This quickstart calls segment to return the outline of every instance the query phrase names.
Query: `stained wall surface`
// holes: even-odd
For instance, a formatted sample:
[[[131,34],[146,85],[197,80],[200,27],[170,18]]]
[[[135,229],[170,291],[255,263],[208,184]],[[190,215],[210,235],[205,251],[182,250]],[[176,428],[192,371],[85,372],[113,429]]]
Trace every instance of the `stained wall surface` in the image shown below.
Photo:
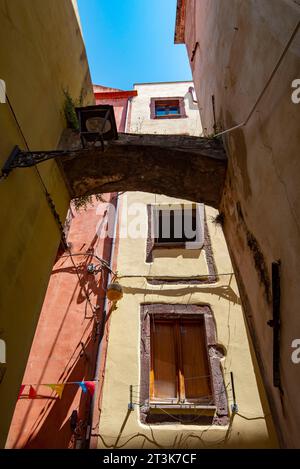
[[[105,194],[102,201],[93,200],[87,207],[77,211],[72,205],[68,241],[74,256],[70,258],[69,251],[61,252],[54,265],[22,382],[26,385],[16,405],[5,448],[48,449],[58,449],[74,448],[84,444],[91,406],[91,397],[88,392],[84,393],[78,384],[65,384],[61,398],[43,383],[70,383],[94,380],[96,361],[105,295],[105,286],[108,276],[107,269],[92,275],[88,270],[88,264],[99,265],[96,255],[109,263],[112,239],[104,236],[105,231],[101,229],[107,208],[107,203],[115,204],[115,194]],[[70,420],[73,410],[77,411],[78,417],[75,434],[72,430]],[[30,383],[37,392],[37,397],[31,400],[29,395]]]
[[[134,89],[138,91],[138,96],[132,99],[132,106],[130,116],[130,132],[134,133],[165,134],[202,135],[201,123],[197,104],[193,102],[193,96],[189,89],[194,85],[190,80],[185,82],[165,83],[156,84],[146,83],[138,83],[134,85]],[[160,121],[150,118],[150,98],[161,98],[170,97],[180,97],[184,99],[184,103],[186,118],[174,119],[165,119],[163,126]]]
[[[154,254],[152,262],[146,262],[148,218],[147,204],[159,205],[187,203],[191,202],[146,193],[130,192],[122,195],[119,210],[119,232],[117,266],[118,278],[123,288],[124,295],[111,313],[103,392],[98,437],[98,448],[118,447],[127,448],[214,448],[221,447],[260,448],[277,447],[277,441],[258,367],[244,319],[240,297],[222,230],[212,222],[218,211],[205,206],[209,243],[218,277],[208,283],[189,284],[189,279],[196,275],[208,276],[210,257],[204,248],[195,250],[179,249],[160,250]],[[158,303],[187,305],[191,304],[210,305],[216,325],[217,341],[224,353],[221,363],[227,393],[230,417],[228,426],[195,424],[201,415],[194,414],[193,423],[181,424],[175,414],[169,423],[148,425],[141,422],[140,405],[142,405],[140,390],[142,367],[140,356],[142,344],[141,339],[141,304]],[[193,83],[145,84],[135,85],[139,95],[132,100],[131,119],[127,129],[133,132],[181,133],[188,132],[198,136],[202,131],[195,106],[190,110],[186,91]],[[150,97],[183,96],[187,101],[188,118],[172,120],[150,120]],[[233,371],[240,414],[233,415],[230,411],[232,396],[229,371]],[[134,411],[128,411],[130,385],[134,385]],[[163,282],[155,285],[146,279],[152,275]],[[170,284],[165,280],[176,276],[178,283]]]
[[[222,204],[220,209],[224,215],[224,232],[238,279],[246,314],[276,423],[281,435],[281,444],[290,447],[300,447],[300,404],[298,392],[300,384],[300,365],[292,362],[292,341],[300,337],[299,306],[299,282],[300,278],[298,256],[300,245],[300,228],[299,224],[300,208],[300,161],[299,157],[300,135],[300,104],[292,101],[293,81],[300,78],[300,33],[299,29],[300,9],[298,2],[278,0],[254,1],[232,0],[228,3],[221,0],[189,0],[177,2],[186,8],[184,40],[187,46],[204,132],[208,134],[213,132],[215,123],[218,130],[228,129],[245,121],[281,57],[281,62],[247,124],[223,136],[229,160],[228,176]],[[282,392],[273,385],[273,330],[266,324],[272,317],[271,263],[281,260],[281,296],[280,369]],[[212,100],[214,95],[216,121],[214,123]]]

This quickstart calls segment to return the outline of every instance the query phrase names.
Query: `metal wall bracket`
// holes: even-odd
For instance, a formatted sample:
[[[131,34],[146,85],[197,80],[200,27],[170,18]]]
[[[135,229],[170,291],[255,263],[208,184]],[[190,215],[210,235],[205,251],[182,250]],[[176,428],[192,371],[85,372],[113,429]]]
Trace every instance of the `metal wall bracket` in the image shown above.
[[[86,148],[90,142],[94,145],[101,145],[103,152],[105,148],[104,142],[109,140],[118,139],[118,134],[115,119],[113,106],[109,105],[96,105],[76,108],[76,112],[78,117],[79,128],[79,132],[83,148]],[[37,151],[23,151],[17,146],[15,146],[4,165],[1,174],[1,178],[5,179],[14,168],[25,168],[34,166],[45,161],[73,153],[82,152],[82,149],[78,150]]]
[[[5,178],[9,175],[12,170],[16,168],[25,168],[34,166],[39,163],[70,153],[67,151],[39,151],[31,152],[20,150],[19,146],[15,146],[10,154],[3,167],[2,166],[1,176]]]

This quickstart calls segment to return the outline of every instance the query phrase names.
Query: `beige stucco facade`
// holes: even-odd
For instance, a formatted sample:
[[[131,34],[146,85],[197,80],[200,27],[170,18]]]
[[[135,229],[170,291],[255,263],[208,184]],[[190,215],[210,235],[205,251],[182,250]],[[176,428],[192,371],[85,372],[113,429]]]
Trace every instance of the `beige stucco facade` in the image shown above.
[[[189,81],[184,82],[165,83],[153,84],[149,83],[135,84],[134,88],[138,93],[137,97],[132,98],[132,105],[130,113],[130,122],[127,123],[127,132],[150,134],[184,134],[198,136],[202,136],[202,130],[198,106],[193,100],[193,95],[188,89],[194,87],[193,82]],[[183,97],[184,101],[185,111],[188,118],[178,119],[166,119],[163,125],[155,120],[150,118],[150,98],[163,98],[165,97]]]
[[[210,207],[204,207],[211,248],[218,276],[216,280],[205,284],[179,284],[162,283],[158,285],[149,282],[149,276],[166,278],[174,275],[177,279],[208,275],[209,270],[207,252],[203,249],[163,249],[153,253],[153,262],[146,262],[147,205],[186,204],[190,202],[147,193],[133,192],[122,194],[119,209],[119,234],[116,264],[119,281],[123,288],[123,297],[117,304],[110,317],[108,344],[98,437],[98,448],[216,448],[220,447],[253,448],[277,447],[277,441],[271,416],[254,353],[244,319],[240,298],[222,229],[212,221],[218,212]],[[174,420],[166,424],[141,424],[139,404],[132,411],[128,410],[130,384],[134,386],[134,401],[140,404],[139,388],[141,373],[140,351],[141,347],[140,306],[146,303],[157,303],[191,305],[210,305],[216,325],[217,341],[224,353],[221,364],[227,395],[230,416],[228,425],[200,425],[179,423],[173,413]],[[202,131],[195,103],[189,108],[190,98],[187,92],[192,83],[147,84],[135,85],[139,95],[132,100],[131,119],[127,124],[127,132],[160,133],[188,133],[199,136]],[[184,97],[188,118],[158,120],[150,118],[150,97]],[[230,410],[233,399],[230,377],[231,370],[234,375],[235,389],[239,413],[233,414]],[[128,231],[132,234],[139,224],[143,226],[140,236],[125,236]]]
[[[207,135],[214,131],[212,97],[214,96],[216,123],[217,131],[229,129],[245,121],[260,95],[262,95],[247,124],[225,134],[223,138],[227,151],[229,166],[226,185],[220,210],[224,216],[224,232],[234,265],[248,322],[273,413],[283,446],[300,447],[300,402],[299,397],[300,375],[300,365],[292,361],[293,341],[300,337],[299,306],[299,284],[300,278],[298,256],[300,245],[299,227],[300,205],[300,161],[299,157],[300,135],[299,129],[300,113],[300,104],[292,100],[293,81],[300,78],[300,8],[298,0],[229,0],[179,0],[176,33],[176,42],[185,42],[191,66],[204,131]],[[272,305],[271,266],[277,260],[281,261],[280,349],[279,368],[282,391],[273,385],[273,329],[266,324],[273,316]]]

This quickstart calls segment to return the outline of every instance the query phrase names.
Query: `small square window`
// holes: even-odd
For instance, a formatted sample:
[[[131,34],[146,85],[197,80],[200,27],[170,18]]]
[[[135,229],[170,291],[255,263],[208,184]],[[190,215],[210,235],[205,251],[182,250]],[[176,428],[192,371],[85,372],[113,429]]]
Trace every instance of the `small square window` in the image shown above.
[[[152,231],[153,247],[172,247],[194,249],[200,249],[203,245],[204,239],[203,214],[204,216],[203,204],[195,204],[191,205],[179,204],[171,204],[165,205],[152,206],[152,211],[151,215],[152,221]]]
[[[156,118],[172,116],[179,116],[180,114],[180,109],[179,100],[176,100],[172,101],[156,101],[155,104],[155,114]]]
[[[180,97],[178,98],[151,98],[150,108],[151,114],[151,119],[167,119],[187,117],[185,113],[184,98]]]

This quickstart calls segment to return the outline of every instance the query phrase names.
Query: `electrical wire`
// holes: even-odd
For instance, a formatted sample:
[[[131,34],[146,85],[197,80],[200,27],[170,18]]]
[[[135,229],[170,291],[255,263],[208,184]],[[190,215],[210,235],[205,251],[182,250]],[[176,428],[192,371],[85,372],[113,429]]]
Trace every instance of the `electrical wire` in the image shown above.
[[[209,375],[199,375],[194,377],[186,378],[184,379],[197,379],[211,377],[211,374],[207,374]],[[130,385],[134,387],[139,387],[143,385],[139,384],[136,384],[134,385]],[[230,375],[230,372],[223,372],[225,373],[221,373],[224,375]]]
[[[60,232],[61,240],[64,246],[67,247],[67,244],[65,235],[63,225],[61,221],[52,198],[50,194],[36,165],[33,166],[44,190],[46,199],[49,207],[53,215]],[[6,99],[20,134],[25,144],[27,151],[32,154],[31,150],[30,150],[28,142],[22,129],[16,114],[9,98],[8,94],[6,92]]]

